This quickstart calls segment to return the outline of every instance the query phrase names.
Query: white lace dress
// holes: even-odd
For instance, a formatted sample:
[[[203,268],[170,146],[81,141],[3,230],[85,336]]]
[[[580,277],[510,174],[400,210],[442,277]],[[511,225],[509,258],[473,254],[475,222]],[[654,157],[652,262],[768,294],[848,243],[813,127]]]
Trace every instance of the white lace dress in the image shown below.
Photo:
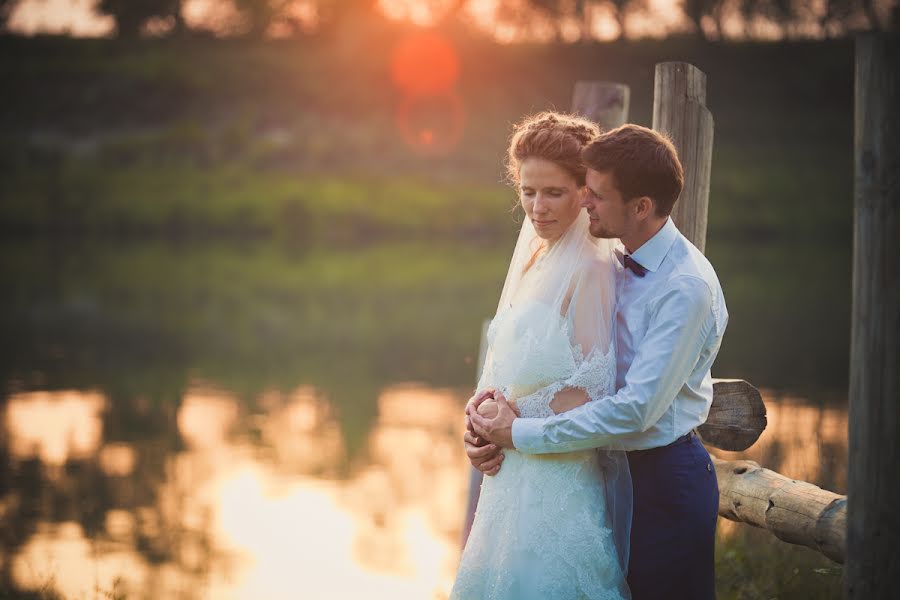
[[[611,528],[603,481],[602,454],[595,450],[557,454],[528,455],[509,449],[498,475],[484,478],[473,526],[465,548],[451,596],[455,600],[617,600],[630,597]],[[553,414],[549,404],[555,392],[565,387],[582,387],[593,400],[615,391],[615,359],[611,347],[588,353],[586,359],[571,333],[573,324],[537,300],[499,312],[488,329],[489,354],[479,387],[495,386],[503,389],[509,397],[518,398],[522,417],[545,417]],[[539,341],[530,333],[537,329],[550,332]]]

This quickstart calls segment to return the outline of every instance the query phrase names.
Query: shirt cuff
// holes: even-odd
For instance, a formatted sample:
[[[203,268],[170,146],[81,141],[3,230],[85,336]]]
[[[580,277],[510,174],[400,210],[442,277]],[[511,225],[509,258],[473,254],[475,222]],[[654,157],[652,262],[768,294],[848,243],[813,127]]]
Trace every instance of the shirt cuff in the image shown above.
[[[535,454],[547,451],[543,448],[543,425],[544,419],[536,418],[520,418],[515,418],[512,424],[512,438],[515,448],[521,452],[528,454]]]

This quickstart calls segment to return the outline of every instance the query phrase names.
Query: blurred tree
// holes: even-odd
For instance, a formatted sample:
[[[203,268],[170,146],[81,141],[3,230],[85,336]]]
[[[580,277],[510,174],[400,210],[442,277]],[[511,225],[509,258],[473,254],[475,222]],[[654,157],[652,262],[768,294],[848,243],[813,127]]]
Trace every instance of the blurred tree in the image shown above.
[[[469,0],[453,0],[446,5],[444,12],[441,17],[441,21],[448,21],[460,15],[469,2]]]
[[[862,29],[882,30],[896,28],[890,21],[900,19],[900,7],[900,0],[778,0],[739,0],[737,7],[747,32],[751,34],[749,26],[756,17],[763,17],[785,29],[800,22],[811,15],[819,24],[825,34],[846,35],[860,28],[852,23],[863,15],[868,22],[868,26]],[[693,22],[698,33],[704,37],[708,37],[702,26],[702,22],[705,17],[711,18],[721,37],[722,31],[722,20],[726,9],[734,10],[727,6],[726,0],[685,0],[683,7],[686,16]],[[883,2],[886,6],[889,17],[886,23],[879,16],[878,4]]]
[[[876,0],[825,0],[824,5],[819,15],[819,24],[827,34],[832,33],[845,34],[859,28],[847,24],[863,14],[868,25],[861,28],[869,30],[898,30],[898,19],[900,19],[900,0],[885,0],[886,15],[888,19],[880,19]]]
[[[763,17],[778,25],[783,29],[793,20],[796,15],[792,0],[742,0],[739,6],[740,13],[743,20],[745,32],[751,36],[753,32],[750,26],[756,17]]]
[[[875,30],[880,29],[880,24],[877,12],[875,11],[874,0],[861,0],[862,7],[864,12],[865,13],[871,29]]]
[[[294,12],[296,0],[233,0],[235,6],[245,21],[245,32],[247,36],[255,38],[264,37],[274,23],[288,26],[296,32],[303,29]],[[350,21],[362,21],[370,19],[374,16],[381,16],[376,9],[378,0],[314,0],[319,20],[319,27],[326,30],[339,28]],[[468,0],[457,0],[459,10]]]
[[[625,37],[625,20],[626,10],[631,1],[632,0],[610,0],[615,10],[615,15],[618,26],[619,24],[620,37]]]
[[[318,5],[323,27],[337,29],[352,21],[357,21],[369,18],[377,14],[376,9],[379,0],[319,0]],[[465,4],[465,0],[460,0],[457,10],[461,9]]]
[[[535,8],[549,18],[551,22],[557,27],[557,35],[559,35],[559,29],[561,22],[567,11],[565,10],[570,7],[566,0],[528,0],[528,4]]]
[[[846,20],[854,12],[856,0],[825,0],[823,8],[819,14],[819,24],[827,36],[832,29],[832,27]]]
[[[291,0],[234,0],[234,4],[245,20],[246,26],[246,33],[249,37],[262,38],[269,29],[273,22],[285,16],[291,4]]]
[[[722,34],[721,20],[722,21],[724,0],[685,0],[683,6],[684,13],[694,24],[696,34],[704,39],[708,39],[709,35],[707,31],[703,26],[703,20],[706,16],[711,18],[716,27],[716,33],[720,38]]]
[[[174,18],[175,30],[184,30],[184,24],[181,13],[182,0],[100,0],[96,8],[103,14],[112,16],[116,23],[116,35],[121,38],[135,39],[139,36],[142,28],[148,20],[155,17],[164,18]]]
[[[518,11],[511,9],[504,11],[507,18],[513,17],[521,21],[527,21],[532,15],[528,15],[528,9],[534,10],[546,17],[557,29],[557,38],[562,36],[561,26],[566,19],[570,19],[578,24],[582,41],[587,41],[593,38],[592,27],[592,20],[595,8],[602,3],[594,0],[526,0],[518,7]],[[614,10],[614,16],[619,26],[620,36],[624,36],[625,28],[625,10],[633,0],[607,0]]]
[[[19,0],[0,0],[0,31],[5,31],[8,18],[12,12]]]

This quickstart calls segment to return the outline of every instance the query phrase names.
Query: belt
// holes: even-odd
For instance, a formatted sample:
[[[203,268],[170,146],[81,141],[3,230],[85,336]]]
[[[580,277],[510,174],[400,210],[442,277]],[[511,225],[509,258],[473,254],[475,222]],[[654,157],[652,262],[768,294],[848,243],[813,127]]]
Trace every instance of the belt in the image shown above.
[[[685,443],[690,442],[693,438],[699,436],[695,428],[690,431],[669,444],[663,446],[645,449],[627,451],[628,455],[641,456]]]

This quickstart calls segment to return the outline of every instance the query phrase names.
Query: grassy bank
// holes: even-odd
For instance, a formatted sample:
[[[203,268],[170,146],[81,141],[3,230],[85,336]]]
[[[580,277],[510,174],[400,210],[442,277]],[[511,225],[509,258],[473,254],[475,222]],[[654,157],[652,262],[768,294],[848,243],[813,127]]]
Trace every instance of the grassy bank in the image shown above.
[[[149,235],[311,235],[329,226],[333,236],[355,237],[359,232],[389,236],[468,235],[473,231],[505,232],[510,196],[502,187],[502,157],[510,125],[526,113],[552,107],[567,108],[574,80],[586,78],[622,81],[632,86],[630,120],[649,125],[654,63],[666,60],[689,60],[708,73],[708,102],[717,123],[711,191],[710,236],[754,238],[830,235],[849,239],[852,132],[852,52],[849,43],[712,44],[683,40],[584,45],[502,46],[460,34],[448,34],[458,53],[461,75],[445,96],[417,99],[406,122],[399,109],[410,100],[391,81],[392,46],[408,32],[393,28],[353,40],[308,39],[290,42],[171,40],[125,44],[110,40],[0,39],[0,72],[14,93],[0,98],[0,166],[6,174],[0,196],[0,230],[29,234],[63,231],[89,235],[143,232]],[[427,133],[430,145],[406,139],[408,131]]]
[[[508,232],[515,226],[510,210],[516,198],[507,187],[482,183],[432,183],[417,177],[356,176],[351,178],[323,175],[299,175],[235,164],[199,169],[184,165],[131,165],[109,170],[101,164],[72,160],[54,170],[20,170],[7,181],[8,196],[2,204],[2,226],[8,231],[26,234],[44,233],[113,236],[266,237],[289,238],[298,243],[364,241],[379,238],[471,237]]]

